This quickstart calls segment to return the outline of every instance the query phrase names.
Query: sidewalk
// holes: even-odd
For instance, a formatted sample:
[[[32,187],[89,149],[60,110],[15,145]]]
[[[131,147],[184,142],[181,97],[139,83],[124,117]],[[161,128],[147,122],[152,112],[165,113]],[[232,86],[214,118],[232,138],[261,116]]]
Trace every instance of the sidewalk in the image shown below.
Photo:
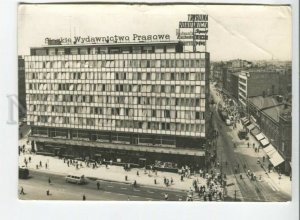
[[[129,171],[125,171],[123,167],[117,166],[108,165],[107,169],[104,164],[97,168],[87,167],[85,163],[81,162],[83,166],[82,168],[76,169],[76,167],[71,165],[68,168],[67,163],[64,163],[63,159],[58,159],[57,157],[45,156],[41,155],[29,154],[27,150],[24,155],[22,152],[19,157],[19,166],[25,166],[24,159],[25,158],[29,161],[29,157],[31,157],[31,162],[27,164],[28,169],[31,169],[37,171],[47,172],[57,174],[66,175],[71,173],[75,174],[84,175],[87,177],[109,181],[113,181],[131,183],[136,180],[138,184],[145,185],[153,187],[157,187],[177,190],[181,190],[188,191],[193,185],[193,181],[196,180],[201,185],[206,185],[206,179],[199,177],[191,176],[188,178],[185,177],[183,181],[180,180],[180,175],[176,173],[163,172],[157,171],[157,177],[153,171],[149,173],[148,169],[146,175],[144,169],[140,169],[134,168]],[[26,143],[26,139],[19,140],[19,145],[21,146],[25,145],[25,149],[29,150],[31,146]],[[170,185],[167,188],[164,183],[164,177],[170,180],[172,178],[174,182]],[[41,160],[43,166],[36,169],[36,165],[40,165],[39,164]],[[125,176],[127,175],[128,179],[129,180],[125,181]],[[154,184],[154,180],[155,178],[158,184]],[[47,170],[45,166],[46,162],[48,166]],[[139,176],[137,176],[137,171],[139,172]]]
[[[260,144],[249,132],[249,139],[248,141],[244,140],[239,140],[238,136],[237,134],[239,130],[243,128],[243,126],[241,123],[237,123],[237,128],[232,130],[232,136],[234,140],[238,140],[237,149],[234,151],[237,153],[247,155],[251,157],[253,157],[253,163],[256,163],[258,157],[262,163],[262,158],[265,157],[264,168],[266,169],[258,168],[258,169],[254,171],[256,176],[262,176],[262,180],[267,182],[274,191],[282,191],[290,195],[291,195],[292,181],[291,183],[290,178],[289,176],[281,175],[281,179],[279,179],[279,174],[276,172],[271,171],[270,173],[266,173],[267,169],[267,165],[271,162],[266,158],[268,158],[266,154],[261,147],[259,150],[259,152],[255,152],[253,148],[253,142],[257,148]],[[250,147],[248,148],[247,142],[248,143],[249,142],[250,143]]]

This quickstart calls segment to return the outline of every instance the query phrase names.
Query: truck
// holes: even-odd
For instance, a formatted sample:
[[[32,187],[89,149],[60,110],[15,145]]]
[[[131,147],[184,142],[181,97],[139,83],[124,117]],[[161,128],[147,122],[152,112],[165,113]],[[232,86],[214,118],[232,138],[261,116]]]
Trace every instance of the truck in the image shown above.
[[[248,140],[249,139],[247,130],[245,129],[241,129],[240,131],[239,129],[238,136],[241,140],[242,139]]]

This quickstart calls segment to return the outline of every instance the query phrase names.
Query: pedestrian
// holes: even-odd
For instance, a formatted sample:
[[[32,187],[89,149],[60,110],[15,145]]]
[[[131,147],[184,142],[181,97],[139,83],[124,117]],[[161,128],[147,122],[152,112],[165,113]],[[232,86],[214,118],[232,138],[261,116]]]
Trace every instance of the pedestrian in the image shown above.
[[[249,142],[247,143],[248,147],[248,149],[250,145]]]
[[[42,162],[40,160],[39,164],[41,168],[42,166]]]
[[[48,181],[48,183],[51,184],[51,180],[49,176]]]
[[[173,178],[171,176],[171,186],[173,183]]]
[[[168,194],[166,192],[164,196],[165,200],[168,200]]]
[[[253,143],[253,150],[255,147],[255,143]]]
[[[20,195],[25,195],[24,188],[22,187],[21,186]]]
[[[49,188],[46,192],[46,195],[49,196],[50,194]]]
[[[31,157],[29,155],[29,163],[31,163]]]
[[[68,168],[70,164],[70,163],[68,159],[67,164]]]
[[[154,180],[154,184],[157,184],[157,180],[155,178]]]
[[[48,168],[48,164],[46,162],[45,164],[45,168],[47,169]]]
[[[265,162],[265,156],[263,156],[263,162]]]
[[[86,199],[86,198],[85,194],[83,194],[82,199],[84,202]]]
[[[139,175],[139,171],[138,170],[136,174],[137,174],[138,177]]]
[[[101,183],[97,182],[97,187],[98,191],[100,188],[100,184]]]
[[[38,163],[36,166],[36,169],[38,169]]]

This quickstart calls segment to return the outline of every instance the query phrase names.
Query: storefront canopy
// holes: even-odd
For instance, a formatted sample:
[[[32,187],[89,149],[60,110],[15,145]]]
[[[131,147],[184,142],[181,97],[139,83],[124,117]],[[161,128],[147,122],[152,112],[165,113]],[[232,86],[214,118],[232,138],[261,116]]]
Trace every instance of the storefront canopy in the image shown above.
[[[251,134],[255,136],[259,134],[260,133],[262,132],[256,127],[250,131]]]
[[[247,129],[250,131],[255,128],[255,125],[253,124],[251,124],[247,126]]]
[[[276,150],[272,144],[269,144],[267,147],[263,148],[264,152],[270,157],[271,154],[272,156],[272,152],[273,154]]]
[[[256,135],[255,138],[259,141],[265,138],[264,134],[262,133],[260,133]]]
[[[284,160],[282,156],[276,151],[277,152],[273,153],[271,159],[270,157],[270,161],[273,165],[275,167],[279,165],[284,162]]]
[[[265,139],[260,140],[261,145],[264,147],[268,145],[270,143],[268,139],[267,138],[263,138]]]
[[[242,123],[244,124],[249,120],[245,117],[241,118]]]

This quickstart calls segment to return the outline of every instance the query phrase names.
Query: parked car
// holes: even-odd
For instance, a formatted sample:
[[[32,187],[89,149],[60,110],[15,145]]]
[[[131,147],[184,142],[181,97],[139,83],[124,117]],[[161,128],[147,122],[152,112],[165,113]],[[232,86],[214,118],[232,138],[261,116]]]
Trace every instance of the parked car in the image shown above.
[[[19,167],[19,178],[22,179],[27,179],[29,176],[29,172],[28,168],[24,167]]]

